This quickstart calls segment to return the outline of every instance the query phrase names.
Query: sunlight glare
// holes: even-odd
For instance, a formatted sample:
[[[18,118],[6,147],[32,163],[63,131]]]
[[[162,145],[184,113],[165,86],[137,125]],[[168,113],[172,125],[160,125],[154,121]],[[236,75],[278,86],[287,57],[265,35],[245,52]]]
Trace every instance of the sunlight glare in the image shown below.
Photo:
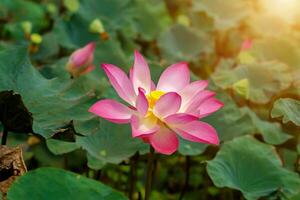
[[[280,17],[287,22],[291,23],[294,21],[297,14],[299,5],[299,1],[297,0],[263,0],[262,3],[263,7],[269,14],[281,16]]]

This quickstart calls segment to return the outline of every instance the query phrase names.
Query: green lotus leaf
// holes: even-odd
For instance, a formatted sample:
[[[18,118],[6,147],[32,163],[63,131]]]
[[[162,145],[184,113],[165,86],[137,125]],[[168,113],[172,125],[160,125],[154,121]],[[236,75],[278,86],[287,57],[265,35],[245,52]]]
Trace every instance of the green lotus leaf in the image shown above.
[[[99,170],[103,168],[106,164],[106,162],[102,160],[96,158],[92,156],[88,153],[87,155],[88,163],[87,162],[88,167],[92,169]]]
[[[87,112],[88,107],[94,102],[87,94],[88,93],[85,89],[81,87],[79,82],[71,81],[68,79],[53,79],[49,80],[43,77],[30,63],[27,53],[27,47],[15,47],[4,51],[0,52],[0,91],[12,90],[15,92],[20,94],[27,109],[32,113],[33,119],[33,131],[47,138],[51,137],[53,135],[69,124],[71,120],[81,120],[90,119],[92,115]]]
[[[248,79],[249,83],[249,97],[250,101],[257,103],[264,104],[269,102],[273,96],[279,92],[288,88],[291,84],[293,80],[289,67],[285,64],[276,61],[264,62],[248,64],[241,64],[234,67],[235,63],[231,60],[223,60],[220,64],[216,72],[212,76],[213,81],[220,87],[223,89],[227,89],[232,88],[234,84],[243,79]]]
[[[300,186],[300,180],[299,175],[282,167],[281,161],[275,151],[273,146],[262,143],[250,136],[246,136],[237,138],[224,144],[214,159],[208,162],[207,169],[209,175],[217,187],[227,187],[236,189],[242,192],[246,199],[257,199],[261,197],[279,196],[288,198],[298,193]]]
[[[137,0],[136,3],[135,9],[136,15],[133,19],[133,24],[135,35],[141,37],[146,40],[149,41],[156,39],[162,31],[166,29],[171,23],[171,21],[164,3],[160,1],[155,0],[151,0],[146,2],[145,0]],[[148,25],[151,24],[151,26]]]
[[[264,37],[266,38],[258,39],[253,41],[253,47],[250,51],[253,56],[257,59],[261,61],[265,61],[272,60],[280,62],[287,64],[290,68],[296,69],[300,67],[300,51],[298,47],[295,43],[295,39],[282,37]]]
[[[44,63],[47,59],[48,61],[52,58],[59,52],[59,46],[55,36],[53,33],[48,33],[44,35],[43,36],[43,41],[40,46],[38,51],[32,55],[32,59],[41,61],[41,59]]]
[[[164,58],[170,61],[195,60],[199,58],[200,54],[206,52],[208,53],[213,51],[213,44],[209,34],[204,33],[200,32],[196,29],[182,25],[176,24],[166,31],[162,33],[158,39],[158,44],[164,56]]]
[[[127,199],[124,195],[101,183],[96,181],[77,174],[60,169],[50,168],[39,168],[39,169],[31,171],[27,173],[14,182],[14,183],[10,188],[8,192],[8,199],[13,200],[22,199],[26,200],[53,199],[61,200],[66,199],[88,199],[119,200],[123,200]]]
[[[90,120],[85,122],[81,124],[77,124],[77,126],[81,132],[80,133],[84,132],[90,134],[85,137],[78,137],[77,142],[89,153],[91,157],[107,163],[119,163],[125,159],[133,155],[136,151],[140,151],[145,152],[149,150],[149,146],[143,143],[141,139],[136,138],[132,138],[130,127],[129,125],[118,125],[101,119],[97,117],[97,119]]]
[[[216,29],[228,29],[236,26],[243,20],[251,13],[251,7],[250,2],[246,1],[232,0],[227,1],[225,5],[222,0],[213,0],[215,1],[208,0],[204,0],[202,1],[197,1],[195,4],[194,9],[198,11],[202,11],[206,12],[209,16],[213,17],[215,24]]]

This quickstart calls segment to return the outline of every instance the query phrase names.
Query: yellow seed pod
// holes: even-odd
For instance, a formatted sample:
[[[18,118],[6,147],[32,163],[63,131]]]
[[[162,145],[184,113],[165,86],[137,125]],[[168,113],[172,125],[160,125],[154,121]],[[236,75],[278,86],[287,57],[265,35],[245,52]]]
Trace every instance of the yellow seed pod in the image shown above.
[[[242,79],[233,84],[233,90],[240,95],[246,99],[249,99],[250,88],[249,84],[249,80],[247,79]]]
[[[25,34],[31,34],[32,28],[32,23],[29,21],[23,21],[21,24],[22,30],[23,30]]]
[[[161,96],[165,94],[165,92],[157,90],[153,91],[150,93],[150,95],[153,99],[158,100]]]
[[[65,0],[63,1],[64,5],[68,10],[69,11],[74,13],[78,11],[80,4],[78,0]]]
[[[255,63],[256,59],[253,57],[251,53],[246,51],[242,51],[238,56],[238,62],[242,64],[251,64]]]
[[[181,14],[183,15],[179,15],[177,18],[177,23],[178,23],[185,26],[190,26],[191,23],[189,18],[185,15]]]
[[[98,19],[94,19],[90,24],[89,27],[89,31],[92,33],[104,33],[105,31],[104,27],[100,19],[96,18]]]
[[[149,95],[148,94],[146,98],[147,98],[149,105],[150,108],[152,109],[156,103],[159,98],[166,93],[162,92],[164,91],[154,90],[156,91],[152,91]]]
[[[42,43],[42,36],[41,35],[37,33],[32,33],[34,34],[31,34],[30,38],[31,42],[37,45],[41,43]]]

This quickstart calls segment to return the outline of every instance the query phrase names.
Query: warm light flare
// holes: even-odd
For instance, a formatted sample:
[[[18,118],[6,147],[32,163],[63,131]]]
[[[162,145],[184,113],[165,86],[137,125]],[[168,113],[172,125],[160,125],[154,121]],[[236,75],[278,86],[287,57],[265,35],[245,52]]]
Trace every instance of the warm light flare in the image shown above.
[[[299,9],[300,3],[298,0],[262,0],[262,6],[265,11],[270,14],[279,16],[284,20],[289,23],[292,23],[295,19]]]

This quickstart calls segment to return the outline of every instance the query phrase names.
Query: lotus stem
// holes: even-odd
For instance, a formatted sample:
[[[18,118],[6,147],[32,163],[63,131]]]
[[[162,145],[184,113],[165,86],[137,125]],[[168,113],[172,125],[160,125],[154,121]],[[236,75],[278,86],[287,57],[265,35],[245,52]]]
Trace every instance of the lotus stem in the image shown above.
[[[186,156],[185,159],[185,182],[180,194],[179,200],[182,200],[186,191],[188,187],[190,174],[190,156]]]
[[[8,133],[8,131],[6,127],[7,126],[3,126],[3,132],[2,136],[1,145],[6,145]]]
[[[129,191],[129,195],[128,195],[130,200],[133,200],[133,196],[136,182],[137,176],[136,172],[137,170],[137,164],[139,155],[138,152],[133,156],[131,157],[130,162],[130,176]]]
[[[151,192],[152,181],[153,175],[154,158],[154,149],[151,145],[150,147],[150,151],[148,155],[147,173],[146,185],[145,190],[145,198],[143,199],[148,200],[149,200]]]

